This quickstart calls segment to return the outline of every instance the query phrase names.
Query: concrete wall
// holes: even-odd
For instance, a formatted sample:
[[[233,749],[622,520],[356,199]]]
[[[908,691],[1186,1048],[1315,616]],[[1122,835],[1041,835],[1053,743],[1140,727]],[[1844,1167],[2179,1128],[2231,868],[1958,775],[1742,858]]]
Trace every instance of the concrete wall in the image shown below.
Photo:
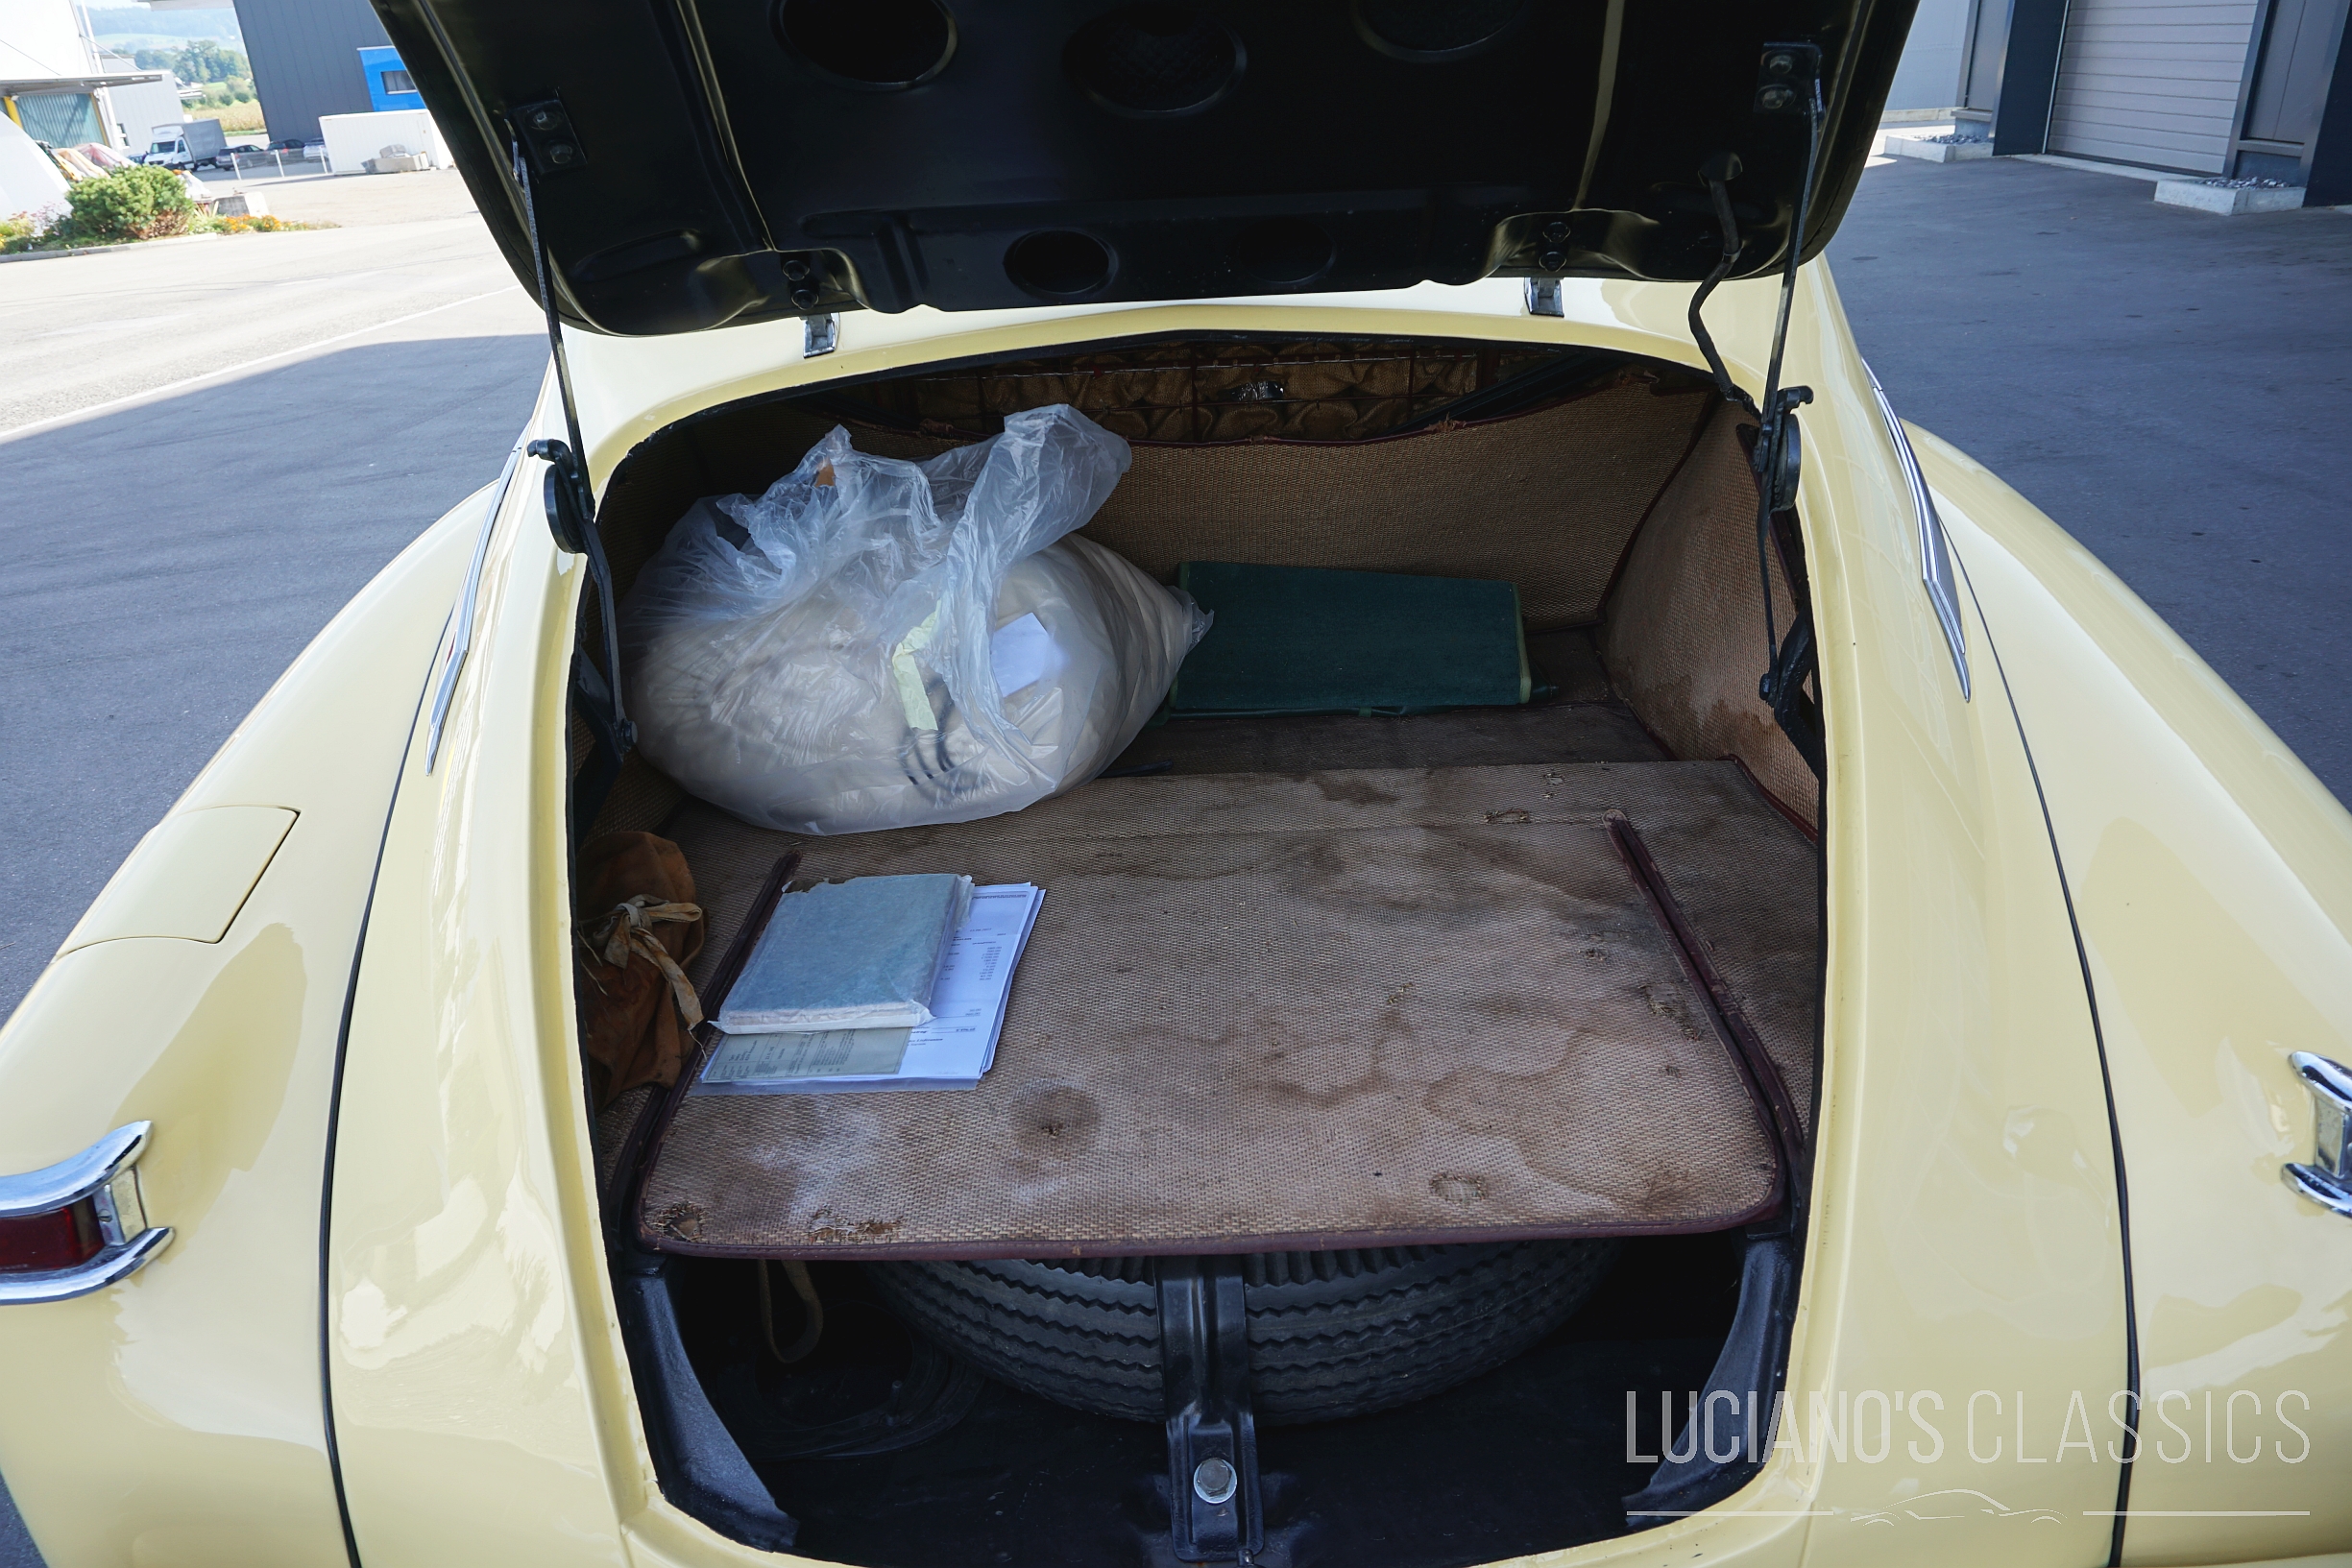
[[[317,137],[321,115],[370,111],[373,105],[357,53],[361,47],[386,45],[390,40],[367,0],[238,0],[237,12],[271,139]]]
[[[420,109],[325,117],[320,124],[329,167],[337,175],[363,173],[365,161],[377,157],[386,146],[399,145],[413,153],[431,154],[437,166],[448,167],[452,161],[447,145],[428,112]]]
[[[1961,106],[1972,0],[1920,0],[1886,104],[1887,110],[1944,109]]]
[[[95,68],[93,54],[83,36],[71,0],[0,0],[0,78],[76,77],[92,73]]]

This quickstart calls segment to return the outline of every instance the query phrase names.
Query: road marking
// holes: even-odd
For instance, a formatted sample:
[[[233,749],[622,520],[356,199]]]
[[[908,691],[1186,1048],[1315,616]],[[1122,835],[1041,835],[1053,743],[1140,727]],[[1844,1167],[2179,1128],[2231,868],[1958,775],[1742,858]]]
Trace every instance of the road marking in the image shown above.
[[[226,376],[238,374],[271,362],[405,324],[440,312],[520,290],[520,284],[511,283],[498,288],[267,354],[244,362],[162,384],[65,413],[0,430],[1,442]]]

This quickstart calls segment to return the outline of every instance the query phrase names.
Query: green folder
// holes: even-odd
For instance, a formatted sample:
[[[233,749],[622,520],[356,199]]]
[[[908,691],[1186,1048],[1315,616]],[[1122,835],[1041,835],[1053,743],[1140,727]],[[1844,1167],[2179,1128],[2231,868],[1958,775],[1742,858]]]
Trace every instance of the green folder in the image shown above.
[[[1468,706],[1516,705],[1529,700],[1531,683],[1515,586],[1503,582],[1197,561],[1179,566],[1177,582],[1213,618],[1211,628],[1182,664],[1167,704],[1171,716],[1334,712],[1402,713]]]

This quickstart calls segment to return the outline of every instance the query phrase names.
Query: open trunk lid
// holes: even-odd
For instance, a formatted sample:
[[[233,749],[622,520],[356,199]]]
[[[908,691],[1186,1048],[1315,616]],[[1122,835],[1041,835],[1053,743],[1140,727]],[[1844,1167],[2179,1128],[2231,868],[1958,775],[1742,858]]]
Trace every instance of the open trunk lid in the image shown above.
[[[634,335],[859,307],[970,309],[1466,283],[1496,273],[1698,280],[1721,258],[1715,212],[1700,169],[1725,170],[1743,246],[1733,277],[1768,274],[1783,259],[1812,145],[1816,80],[1819,150],[1802,253],[1813,254],[1833,233],[1862,168],[1913,10],[1911,0],[1304,0],[1281,6],[1044,0],[397,0],[376,3],[524,286],[538,293],[515,148],[523,150],[562,314],[579,326]]]

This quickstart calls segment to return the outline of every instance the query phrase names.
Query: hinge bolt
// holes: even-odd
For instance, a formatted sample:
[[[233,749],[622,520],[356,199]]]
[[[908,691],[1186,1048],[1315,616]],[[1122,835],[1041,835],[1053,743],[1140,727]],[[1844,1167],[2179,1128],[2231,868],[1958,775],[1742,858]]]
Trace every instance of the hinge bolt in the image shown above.
[[[1213,1457],[1200,1461],[1193,1475],[1194,1489],[1202,1502],[1215,1506],[1224,1504],[1233,1497],[1238,1487],[1238,1474],[1234,1466],[1225,1459]]]

